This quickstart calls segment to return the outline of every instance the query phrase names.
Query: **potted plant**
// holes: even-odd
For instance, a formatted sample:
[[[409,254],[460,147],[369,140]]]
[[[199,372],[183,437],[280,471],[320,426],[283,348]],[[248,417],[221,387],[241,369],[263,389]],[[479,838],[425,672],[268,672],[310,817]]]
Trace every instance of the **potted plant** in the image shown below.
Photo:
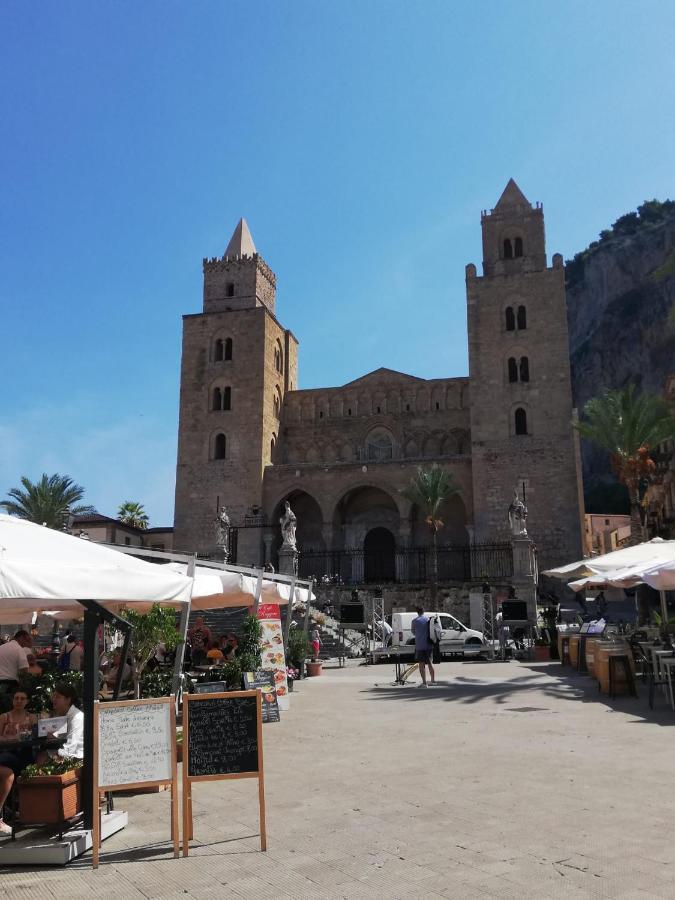
[[[286,654],[288,665],[292,667],[298,671],[298,678],[302,677],[305,664],[305,660],[309,653],[310,649],[308,637],[301,628],[296,627],[290,629]]]
[[[294,682],[299,676],[299,670],[290,666],[286,666],[286,671],[288,688],[289,692],[292,692],[294,688]]]
[[[175,650],[182,641],[176,622],[176,613],[172,609],[153,604],[149,612],[141,613],[125,606],[119,613],[120,617],[126,620],[132,627],[129,655],[129,662],[131,666],[135,698],[140,698],[142,676],[158,644],[163,644],[167,651]]]
[[[261,645],[262,633],[262,626],[257,616],[247,615],[242,623],[240,636],[235,654],[235,660],[238,664],[242,673],[259,669],[262,663]]]
[[[23,771],[18,781],[19,805],[19,820],[21,824],[61,824],[77,815],[81,810],[81,795],[80,772],[82,760],[70,758],[49,759],[41,765],[34,764],[27,766]]]

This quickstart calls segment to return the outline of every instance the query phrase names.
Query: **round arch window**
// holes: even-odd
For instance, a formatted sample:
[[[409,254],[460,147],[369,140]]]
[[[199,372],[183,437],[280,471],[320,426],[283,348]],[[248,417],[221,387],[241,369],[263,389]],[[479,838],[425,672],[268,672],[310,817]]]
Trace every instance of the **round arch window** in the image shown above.
[[[377,429],[369,433],[366,439],[366,458],[371,461],[381,461],[393,459],[393,440],[391,434],[384,429]]]

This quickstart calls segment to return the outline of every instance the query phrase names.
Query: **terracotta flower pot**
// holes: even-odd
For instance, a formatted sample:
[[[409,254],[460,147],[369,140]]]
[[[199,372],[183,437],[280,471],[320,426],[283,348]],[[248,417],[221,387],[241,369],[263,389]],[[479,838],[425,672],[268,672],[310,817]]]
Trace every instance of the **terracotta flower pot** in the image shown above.
[[[550,661],[550,649],[548,645],[535,645],[534,650],[534,657],[535,661]]]
[[[58,824],[77,815],[81,810],[81,793],[80,768],[58,775],[43,775],[19,780],[19,821],[25,824]]]
[[[306,664],[307,673],[308,677],[319,676],[322,674],[322,661],[307,661]]]

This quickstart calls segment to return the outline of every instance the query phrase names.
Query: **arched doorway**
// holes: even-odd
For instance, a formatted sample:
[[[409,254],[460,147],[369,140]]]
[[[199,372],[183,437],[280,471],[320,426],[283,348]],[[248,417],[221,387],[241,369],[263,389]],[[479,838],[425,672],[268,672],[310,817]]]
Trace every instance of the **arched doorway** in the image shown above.
[[[272,547],[272,562],[276,568],[279,564],[278,552],[282,542],[279,520],[283,513],[285,500],[288,499],[297,518],[297,528],[296,535],[297,547],[301,554],[314,557],[324,552],[325,548],[322,530],[323,518],[318,502],[307,492],[300,490],[293,490],[277,504],[272,514],[271,523],[274,530],[274,539]],[[315,574],[314,569],[310,569],[310,574]]]
[[[387,528],[377,527],[370,530],[366,535],[364,541],[364,579],[366,583],[381,582],[390,582],[395,580],[395,540],[393,534]]]

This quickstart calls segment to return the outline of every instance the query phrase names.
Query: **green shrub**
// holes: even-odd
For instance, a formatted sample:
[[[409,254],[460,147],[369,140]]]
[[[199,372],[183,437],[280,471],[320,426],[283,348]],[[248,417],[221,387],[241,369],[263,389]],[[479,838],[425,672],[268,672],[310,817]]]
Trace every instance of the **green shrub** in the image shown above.
[[[262,663],[261,648],[261,643],[262,629],[261,624],[257,617],[251,615],[247,615],[242,625],[241,634],[235,656],[235,660],[238,661],[241,671],[253,671],[260,668]]]
[[[59,757],[55,759],[49,759],[41,764],[31,764],[24,768],[21,774],[21,778],[29,778],[48,775],[60,775],[75,769],[81,768],[83,764],[83,760],[75,758],[63,757]]]
[[[171,695],[173,677],[173,673],[169,672],[146,672],[141,679],[140,689],[142,698],[166,697]]]
[[[57,682],[63,682],[73,686],[77,693],[79,702],[81,701],[83,685],[83,673],[75,671],[64,672],[52,671],[40,677],[29,675],[22,676],[21,685],[28,691],[30,699],[28,705],[29,711],[38,714],[51,710],[51,696]]]
[[[300,667],[309,654],[310,650],[309,640],[307,636],[301,628],[295,627],[290,630],[286,655],[287,659],[287,664],[295,668],[300,668]]]

